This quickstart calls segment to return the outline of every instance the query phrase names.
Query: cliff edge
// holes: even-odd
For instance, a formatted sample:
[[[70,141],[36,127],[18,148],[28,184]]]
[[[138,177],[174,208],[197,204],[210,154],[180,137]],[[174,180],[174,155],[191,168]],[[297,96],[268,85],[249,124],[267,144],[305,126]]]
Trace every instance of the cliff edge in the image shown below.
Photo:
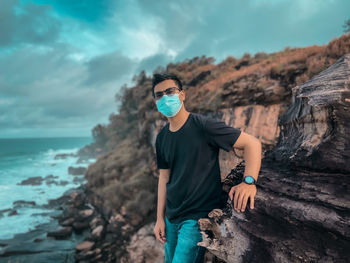
[[[251,56],[247,54],[239,59],[230,57],[216,65],[213,58],[198,57],[154,70],[159,73],[165,71],[177,74],[183,80],[186,93],[186,109],[222,119],[229,125],[239,128],[259,138],[263,145],[264,158],[259,176],[255,209],[244,214],[233,211],[229,199],[226,209],[212,211],[210,219],[200,220],[204,240],[201,244],[207,248],[206,260],[212,262],[332,262],[341,262],[348,257],[349,237],[349,138],[349,55],[343,56],[350,53],[350,34],[331,41],[328,45],[303,48],[289,48],[272,54],[260,53]],[[152,231],[156,214],[157,171],[155,160],[155,139],[159,130],[166,124],[166,119],[155,109],[151,92],[151,77],[142,72],[134,78],[135,86],[130,88],[124,86],[116,97],[120,102],[119,113],[109,115],[110,124],[95,126],[93,130],[94,143],[81,149],[82,158],[93,155],[98,157],[97,161],[89,167],[86,173],[86,197],[99,213],[100,223],[91,226],[103,228],[101,235],[88,237],[89,249],[77,252],[77,257],[85,262],[154,262],[163,262],[163,245],[156,241]],[[242,151],[228,152],[220,151],[220,163],[221,175],[226,191],[243,172]]]

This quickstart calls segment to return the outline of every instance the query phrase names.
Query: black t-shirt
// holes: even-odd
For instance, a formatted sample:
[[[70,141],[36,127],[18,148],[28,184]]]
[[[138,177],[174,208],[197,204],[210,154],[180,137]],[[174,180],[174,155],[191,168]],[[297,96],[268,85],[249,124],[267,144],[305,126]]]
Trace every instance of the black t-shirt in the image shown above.
[[[166,203],[165,216],[173,223],[178,223],[183,220],[188,219],[197,219],[207,217],[208,213],[213,209],[221,207],[222,201],[221,202],[222,187],[219,163],[219,148],[229,152],[241,133],[239,129],[226,125],[223,121],[197,113],[190,112],[186,122],[175,132],[169,131],[169,122],[161,129],[156,138],[156,157],[158,169],[170,169],[170,177],[166,187]]]

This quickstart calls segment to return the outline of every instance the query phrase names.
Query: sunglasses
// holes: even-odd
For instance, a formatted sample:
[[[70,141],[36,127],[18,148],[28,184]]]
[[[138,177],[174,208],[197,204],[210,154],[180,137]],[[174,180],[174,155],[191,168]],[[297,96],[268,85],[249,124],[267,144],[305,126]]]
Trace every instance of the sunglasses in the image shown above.
[[[182,91],[179,88],[175,87],[171,87],[169,88],[168,88],[163,91],[156,92],[153,94],[155,94],[154,96],[156,100],[160,100],[158,99],[162,98],[163,94],[165,93],[167,95],[172,95],[176,93],[175,91],[177,90]]]

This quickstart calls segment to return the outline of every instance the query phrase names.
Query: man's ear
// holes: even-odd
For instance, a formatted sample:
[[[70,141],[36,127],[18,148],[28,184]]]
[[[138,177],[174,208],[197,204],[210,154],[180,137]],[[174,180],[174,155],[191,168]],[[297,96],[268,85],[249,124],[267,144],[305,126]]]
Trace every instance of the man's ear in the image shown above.
[[[185,100],[185,96],[186,98],[185,92],[186,91],[182,90],[182,95],[181,95],[183,99],[184,102]]]

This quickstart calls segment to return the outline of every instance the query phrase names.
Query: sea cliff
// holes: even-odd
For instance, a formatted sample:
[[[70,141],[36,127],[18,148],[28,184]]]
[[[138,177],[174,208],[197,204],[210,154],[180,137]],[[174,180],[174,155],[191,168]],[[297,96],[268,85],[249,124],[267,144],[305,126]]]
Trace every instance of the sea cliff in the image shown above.
[[[185,106],[188,111],[197,112],[215,117],[260,139],[263,146],[263,160],[258,182],[255,209],[240,213],[234,211],[228,198],[227,209],[211,211],[210,219],[199,219],[203,235],[202,245],[207,248],[206,259],[211,262],[345,262],[348,257],[350,211],[349,197],[350,147],[349,141],[350,127],[350,34],[331,41],[328,45],[302,48],[287,48],[280,52],[270,54],[258,53],[253,56],[246,54],[241,58],[230,57],[218,64],[214,64],[214,58],[198,57],[175,64],[170,64],[165,68],[159,67],[154,72],[169,72],[177,74],[183,81],[186,94]],[[87,180],[84,198],[98,215],[91,227],[91,236],[86,239],[86,244],[77,249],[76,258],[85,262],[163,262],[163,246],[153,236],[153,227],[156,219],[157,185],[158,172],[156,168],[154,143],[158,132],[166,123],[166,119],[156,110],[151,93],[151,77],[143,71],[134,78],[135,85],[131,87],[124,86],[116,97],[120,102],[119,113],[110,115],[108,125],[96,125],[92,131],[95,142],[80,150],[81,159],[96,155],[97,161],[90,165],[84,176]],[[241,151],[228,152],[220,151],[220,170],[225,192],[245,170]]]

